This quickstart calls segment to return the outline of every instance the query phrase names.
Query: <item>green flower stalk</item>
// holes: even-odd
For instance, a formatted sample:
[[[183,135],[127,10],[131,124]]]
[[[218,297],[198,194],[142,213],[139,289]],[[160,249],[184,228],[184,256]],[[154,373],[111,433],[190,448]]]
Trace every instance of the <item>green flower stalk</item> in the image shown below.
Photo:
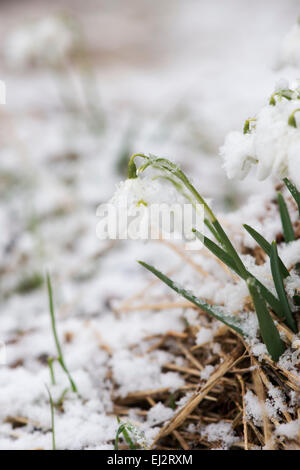
[[[78,393],[77,387],[65,363],[63,355],[56,328],[56,325],[54,309],[53,294],[51,280],[48,272],[46,276],[49,301],[49,307],[51,319],[51,325],[54,339],[58,355],[57,360],[63,370],[66,374],[70,383],[71,388],[73,392]],[[55,382],[53,368],[53,359],[49,361],[50,372],[52,381],[53,384]]]

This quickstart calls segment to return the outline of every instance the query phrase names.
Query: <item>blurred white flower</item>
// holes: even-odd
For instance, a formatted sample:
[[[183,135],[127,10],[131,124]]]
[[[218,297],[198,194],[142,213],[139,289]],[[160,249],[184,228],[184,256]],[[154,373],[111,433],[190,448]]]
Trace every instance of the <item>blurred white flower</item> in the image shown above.
[[[76,50],[78,41],[78,36],[68,20],[61,16],[56,15],[43,18],[42,20],[30,23],[13,32],[8,38],[4,46],[4,53],[9,64],[15,67],[22,67],[34,65],[47,65],[54,66],[61,65],[62,60],[69,56]]]
[[[245,128],[244,133],[238,132],[230,132],[226,138],[225,142],[220,151],[224,164],[225,169],[229,178],[242,178],[246,176],[252,166],[257,166],[257,178],[262,180],[271,175],[282,177],[289,176],[300,189],[300,113],[298,114],[300,103],[297,90],[277,90],[272,99],[273,104],[269,104],[262,108],[251,125]],[[284,94],[290,99],[285,99]]]
[[[298,67],[300,67],[300,23],[298,22],[289,32],[285,37],[282,44],[280,58],[280,65],[288,65]]]

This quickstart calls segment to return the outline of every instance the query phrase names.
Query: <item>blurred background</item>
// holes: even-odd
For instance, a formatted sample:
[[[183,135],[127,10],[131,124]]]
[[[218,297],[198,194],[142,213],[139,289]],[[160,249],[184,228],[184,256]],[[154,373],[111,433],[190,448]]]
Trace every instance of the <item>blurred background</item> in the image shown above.
[[[265,191],[269,183],[258,183],[250,178],[243,182],[227,181],[218,151],[228,131],[242,128],[245,119],[252,117],[272,92],[276,81],[285,75],[278,67],[278,54],[283,37],[297,20],[299,5],[298,0],[253,0],[249,2],[237,0],[164,0],[153,2],[146,0],[66,0],[62,1],[22,0],[1,0],[1,69],[0,79],[6,83],[6,105],[0,105],[0,338],[6,342],[10,369],[23,368],[25,383],[45,365],[45,357],[53,347],[49,326],[47,299],[43,286],[45,267],[52,272],[63,331],[71,330],[80,336],[83,320],[107,318],[114,301],[123,300],[144,285],[145,274],[135,263],[136,258],[158,259],[170,265],[170,253],[161,254],[160,248],[150,245],[101,241],[96,238],[96,207],[111,197],[118,182],[126,178],[128,156],[136,152],[151,153],[173,159],[191,176],[203,195],[212,199],[214,207],[221,211],[233,211],[255,192]],[[70,367],[80,368],[89,359],[82,352],[87,340],[84,335],[70,351]],[[1,369],[2,381],[12,386],[4,392],[12,397],[5,410],[17,413],[13,403],[15,375],[9,376]],[[103,321],[99,328],[109,344],[116,345],[121,337],[112,335],[113,323]]]

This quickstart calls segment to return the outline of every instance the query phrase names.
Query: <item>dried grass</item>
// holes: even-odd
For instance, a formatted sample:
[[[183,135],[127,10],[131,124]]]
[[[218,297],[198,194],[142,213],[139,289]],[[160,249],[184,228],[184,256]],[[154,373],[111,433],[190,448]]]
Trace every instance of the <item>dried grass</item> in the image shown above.
[[[171,332],[146,338],[150,342],[148,352],[159,350],[169,351],[180,359],[180,363],[168,363],[164,365],[165,371],[177,371],[185,379],[185,386],[173,392],[168,388],[140,391],[129,394],[125,397],[118,397],[117,386],[114,393],[115,414],[127,415],[133,407],[139,416],[146,416],[150,408],[160,401],[166,406],[170,406],[170,395],[176,401],[189,393],[189,397],[185,403],[174,415],[171,420],[162,425],[152,445],[153,449],[163,450],[172,449],[209,449],[218,447],[219,442],[208,442],[199,431],[201,426],[222,421],[230,423],[239,439],[231,448],[248,450],[260,448],[278,450],[300,450],[300,431],[297,439],[276,436],[273,431],[279,420],[269,417],[266,410],[263,414],[262,424],[258,425],[251,419],[247,417],[245,395],[249,390],[254,393],[265,410],[265,402],[269,388],[278,387],[286,400],[287,410],[290,399],[290,392],[296,392],[299,398],[300,390],[300,381],[298,376],[273,361],[266,354],[260,362],[254,357],[245,341],[235,332],[224,326],[215,335],[215,340],[222,346],[217,354],[211,342],[200,346],[196,344],[196,334],[199,328],[187,326],[183,333]],[[160,310],[174,308],[197,308],[188,302],[159,302],[155,304],[142,303],[143,293],[139,293],[120,307],[119,312],[126,312],[134,310]],[[287,411],[280,414],[281,423],[287,423],[300,417],[300,407],[293,413]],[[286,326],[279,323],[278,327],[285,335],[285,341],[290,347],[294,335]],[[201,379],[201,371],[208,365],[217,366],[207,381]],[[198,308],[199,315],[207,315]],[[139,298],[139,306],[134,304]],[[147,286],[147,294],[149,297],[149,286]]]

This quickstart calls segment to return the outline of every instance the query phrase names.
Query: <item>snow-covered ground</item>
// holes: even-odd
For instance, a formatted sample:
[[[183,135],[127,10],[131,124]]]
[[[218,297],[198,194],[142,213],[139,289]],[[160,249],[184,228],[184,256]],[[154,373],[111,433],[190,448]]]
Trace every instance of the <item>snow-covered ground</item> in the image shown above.
[[[0,105],[1,130],[0,135],[0,276],[0,340],[6,344],[7,363],[0,366],[0,449],[51,448],[50,409],[46,385],[50,387],[54,400],[58,400],[69,381],[56,362],[55,369],[56,385],[51,386],[47,357],[56,355],[44,278],[46,269],[51,273],[56,309],[57,327],[66,362],[79,391],[79,396],[69,390],[63,402],[63,411],[55,411],[57,449],[87,448],[100,449],[111,448],[118,426],[111,393],[125,397],[128,393],[150,389],[169,388],[170,392],[184,385],[181,373],[172,371],[163,372],[163,365],[178,360],[171,353],[157,350],[147,354],[151,341],[147,337],[184,330],[186,316],[192,324],[194,311],[180,308],[159,310],[118,308],[127,300],[139,293],[153,280],[135,261],[140,258],[156,264],[164,271],[180,269],[181,280],[190,280],[190,272],[180,267],[181,259],[163,244],[101,241],[96,236],[96,207],[111,197],[118,182],[126,177],[126,163],[131,153],[142,152],[170,157],[190,174],[203,195],[213,200],[213,207],[225,212],[240,207],[252,194],[271,194],[271,181],[259,183],[252,177],[242,182],[227,181],[217,150],[230,130],[240,130],[243,122],[263,106],[280,77],[295,78],[295,69],[278,67],[279,51],[283,37],[297,19],[299,7],[297,0],[255,1],[224,0],[184,1],[164,0],[160,2],[135,1],[127,2],[83,2],[65,1],[65,9],[76,16],[86,35],[90,69],[82,68],[80,76],[73,65],[57,69],[44,66],[27,67],[9,60],[6,43],[9,34],[32,18],[43,17],[57,9],[55,3],[30,2],[25,14],[20,2],[5,3],[3,17],[5,27],[2,33],[1,78],[6,83],[7,105]],[[226,272],[203,286],[201,273],[194,274],[191,287],[223,304],[230,298],[231,307],[238,309],[243,287],[223,291],[220,287],[226,276]],[[172,416],[172,409],[158,404],[143,418],[133,413],[132,422],[139,421],[149,443],[158,431],[158,425]],[[169,290],[157,283],[140,296],[135,305],[174,300]],[[201,260],[204,270],[213,269],[213,259]],[[93,106],[85,106],[86,96]],[[206,339],[199,334],[199,344]]]

